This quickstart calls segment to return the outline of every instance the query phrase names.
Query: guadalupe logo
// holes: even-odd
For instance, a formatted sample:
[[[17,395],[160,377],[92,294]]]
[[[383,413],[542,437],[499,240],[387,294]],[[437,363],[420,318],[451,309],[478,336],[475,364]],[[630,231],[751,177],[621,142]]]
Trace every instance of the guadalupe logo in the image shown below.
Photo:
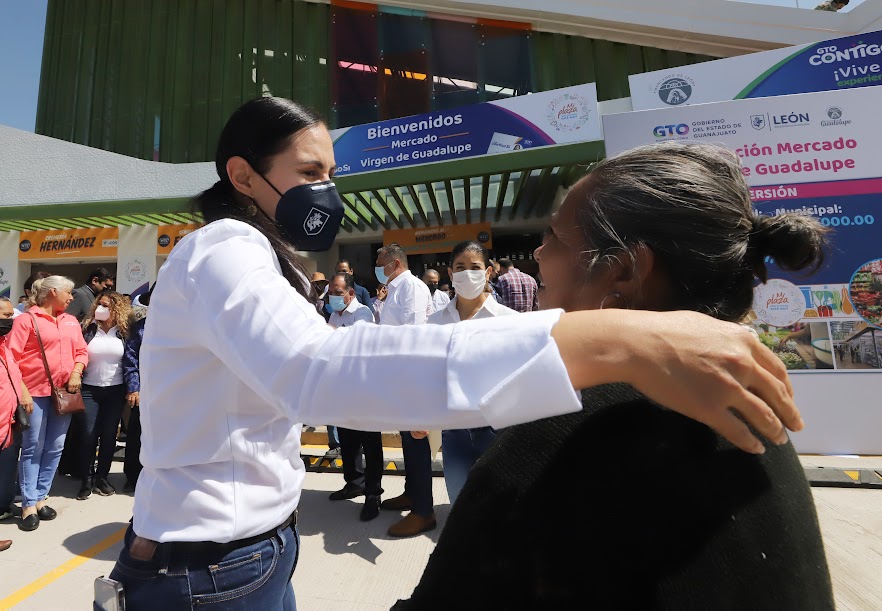
[[[143,280],[146,276],[147,270],[145,264],[139,260],[133,259],[126,264],[125,274],[128,281],[133,283],[137,283]]]
[[[766,119],[765,115],[751,115],[750,119],[750,123],[752,127],[756,130],[763,130],[766,126]]]
[[[322,231],[330,217],[330,215],[313,207],[307,216],[303,226],[306,233],[311,236],[319,234]]]
[[[586,98],[577,94],[566,93],[553,100],[549,105],[547,115],[548,123],[558,131],[576,131],[586,124],[590,117],[590,106]]]
[[[663,103],[672,106],[682,105],[690,99],[693,93],[694,81],[686,77],[680,75],[676,75],[660,82],[656,87],[655,91]]]
[[[827,110],[827,116],[831,119],[836,120],[841,118],[843,114],[842,110],[837,107],[832,107]]]

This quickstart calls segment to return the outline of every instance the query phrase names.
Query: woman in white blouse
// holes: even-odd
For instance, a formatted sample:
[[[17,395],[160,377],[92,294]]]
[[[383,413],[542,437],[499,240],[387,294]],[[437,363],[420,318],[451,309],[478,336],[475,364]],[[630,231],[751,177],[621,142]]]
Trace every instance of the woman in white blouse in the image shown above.
[[[493,269],[486,251],[479,242],[467,241],[455,246],[451,253],[451,266],[447,271],[457,295],[446,307],[430,316],[428,324],[453,324],[461,321],[512,315],[519,313],[498,303],[490,292],[490,277]],[[445,481],[451,505],[455,501],[467,478],[471,467],[495,439],[496,433],[490,425],[465,429],[449,429],[442,431],[442,443]]]
[[[331,248],[343,218],[343,203],[331,180],[336,168],[331,137],[318,117],[286,99],[265,97],[246,103],[232,115],[220,136],[215,160],[220,181],[195,200],[207,224],[180,240],[158,274],[141,352],[142,471],[136,492],[133,523],[111,577],[124,584],[129,611],[160,608],[169,611],[210,604],[216,609],[296,609],[290,579],[299,553],[295,513],[306,473],[299,452],[301,422],[326,422],[361,430],[443,429],[509,425],[581,409],[577,389],[615,381],[629,382],[657,401],[715,428],[743,449],[760,453],[762,445],[730,410],[735,409],[763,435],[778,442],[786,441],[785,427],[802,427],[782,363],[740,328],[698,314],[599,311],[564,314],[558,310],[447,325],[391,326],[359,325],[334,331],[315,310],[309,282],[294,249],[319,251]]]
[[[115,495],[115,489],[107,480],[116,446],[117,431],[126,401],[126,389],[123,379],[122,362],[131,309],[128,299],[116,292],[104,291],[99,295],[83,322],[85,340],[88,346],[89,363],[84,372],[82,394],[86,411],[75,415],[74,426],[80,426],[80,443],[78,454],[83,481],[77,496],[78,501],[88,499],[93,491],[104,496]],[[96,469],[96,447],[98,451]]]

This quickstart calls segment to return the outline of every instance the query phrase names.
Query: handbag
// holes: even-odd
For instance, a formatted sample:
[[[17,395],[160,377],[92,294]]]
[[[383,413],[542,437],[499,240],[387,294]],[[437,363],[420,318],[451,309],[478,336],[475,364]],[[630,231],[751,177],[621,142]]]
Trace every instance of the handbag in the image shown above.
[[[59,415],[66,415],[85,411],[85,406],[81,393],[71,393],[64,388],[55,386],[53,382],[39,328],[37,320],[33,313],[28,313],[32,317],[45,369],[52,393],[52,401],[55,411]]]
[[[4,358],[0,357],[0,361],[3,365],[6,372],[12,388],[17,400],[17,403],[14,414],[14,423],[13,427],[18,431],[23,431],[28,429],[30,425],[29,422],[29,414],[26,409],[22,404],[9,370],[8,366]]]

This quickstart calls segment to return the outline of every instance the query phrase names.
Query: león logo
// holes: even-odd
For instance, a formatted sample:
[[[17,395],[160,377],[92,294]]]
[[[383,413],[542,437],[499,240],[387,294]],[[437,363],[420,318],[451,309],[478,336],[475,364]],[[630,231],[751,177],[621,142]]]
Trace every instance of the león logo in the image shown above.
[[[313,207],[304,222],[304,229],[307,235],[313,236],[319,234],[323,229],[330,216],[328,214]]]
[[[763,115],[751,115],[750,120],[751,126],[756,130],[763,130],[766,126],[766,117]]]

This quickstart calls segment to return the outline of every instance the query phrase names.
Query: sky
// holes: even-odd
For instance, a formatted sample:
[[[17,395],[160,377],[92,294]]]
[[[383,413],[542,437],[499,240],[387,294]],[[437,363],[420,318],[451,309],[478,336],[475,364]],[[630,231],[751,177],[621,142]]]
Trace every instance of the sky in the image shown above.
[[[0,0],[0,66],[0,124],[34,132],[35,126],[46,12],[48,0]]]

